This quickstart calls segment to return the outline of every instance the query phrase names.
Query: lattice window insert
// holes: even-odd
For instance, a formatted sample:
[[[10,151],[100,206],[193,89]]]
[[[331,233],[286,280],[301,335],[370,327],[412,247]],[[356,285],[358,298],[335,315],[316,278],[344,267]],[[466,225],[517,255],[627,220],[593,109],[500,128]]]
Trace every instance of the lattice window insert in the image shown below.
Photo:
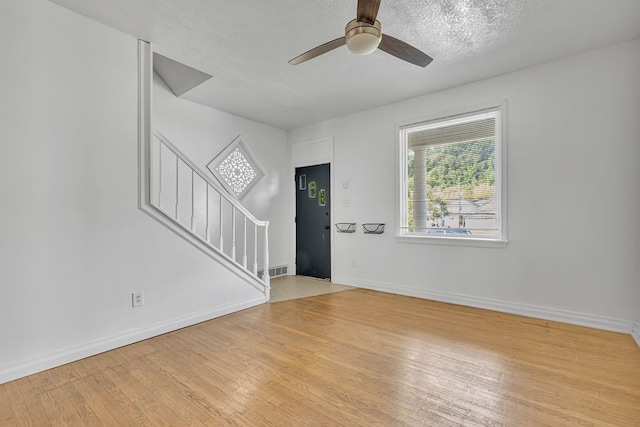
[[[264,176],[264,172],[257,161],[253,157],[243,141],[238,137],[222,152],[206,166],[230,192],[239,198],[243,197],[250,189],[257,182]]]

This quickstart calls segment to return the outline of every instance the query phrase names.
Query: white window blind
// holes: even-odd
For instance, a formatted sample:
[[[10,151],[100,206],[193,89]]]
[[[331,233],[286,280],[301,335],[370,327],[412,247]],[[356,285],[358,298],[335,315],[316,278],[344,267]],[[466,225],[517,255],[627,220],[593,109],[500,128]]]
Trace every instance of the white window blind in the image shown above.
[[[495,115],[490,116],[492,117],[475,119],[476,115],[468,119],[473,121],[466,121],[459,123],[451,123],[426,125],[412,130],[408,135],[408,147],[411,148],[418,146],[437,145],[453,143],[459,143],[486,139],[495,137]]]
[[[500,107],[407,125],[401,127],[401,169],[403,173],[401,185],[401,220],[400,235],[444,238],[451,237],[466,239],[502,239],[504,235],[502,227],[501,209],[500,128]]]

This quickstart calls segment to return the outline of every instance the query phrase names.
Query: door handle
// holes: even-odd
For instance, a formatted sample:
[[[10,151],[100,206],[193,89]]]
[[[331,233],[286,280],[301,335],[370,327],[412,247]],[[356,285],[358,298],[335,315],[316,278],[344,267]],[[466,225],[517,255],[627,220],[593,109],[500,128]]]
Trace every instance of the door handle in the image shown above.
[[[329,230],[330,228],[330,226],[329,225],[325,225],[324,228],[324,229]]]

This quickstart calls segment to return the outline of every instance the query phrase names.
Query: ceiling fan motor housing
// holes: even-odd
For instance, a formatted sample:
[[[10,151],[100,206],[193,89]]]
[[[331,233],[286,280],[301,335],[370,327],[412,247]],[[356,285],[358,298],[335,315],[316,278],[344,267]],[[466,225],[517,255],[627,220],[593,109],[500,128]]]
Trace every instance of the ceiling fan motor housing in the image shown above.
[[[377,19],[373,25],[366,22],[360,22],[354,19],[347,24],[345,28],[345,38],[347,46],[352,53],[360,55],[367,55],[376,50],[382,38],[381,24]]]

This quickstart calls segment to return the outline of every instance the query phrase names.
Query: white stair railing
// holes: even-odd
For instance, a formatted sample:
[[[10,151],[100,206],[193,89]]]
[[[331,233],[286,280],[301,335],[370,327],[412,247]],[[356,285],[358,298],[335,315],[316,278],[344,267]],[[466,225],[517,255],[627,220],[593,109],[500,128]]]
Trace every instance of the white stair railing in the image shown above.
[[[150,192],[149,203],[185,231],[200,241],[209,249],[219,254],[255,280],[263,284],[266,290],[270,288],[268,241],[269,222],[256,219],[241,203],[227,193],[224,188],[196,167],[184,154],[159,132],[154,130],[150,146],[149,174]],[[261,278],[258,269],[260,261],[263,266]]]

